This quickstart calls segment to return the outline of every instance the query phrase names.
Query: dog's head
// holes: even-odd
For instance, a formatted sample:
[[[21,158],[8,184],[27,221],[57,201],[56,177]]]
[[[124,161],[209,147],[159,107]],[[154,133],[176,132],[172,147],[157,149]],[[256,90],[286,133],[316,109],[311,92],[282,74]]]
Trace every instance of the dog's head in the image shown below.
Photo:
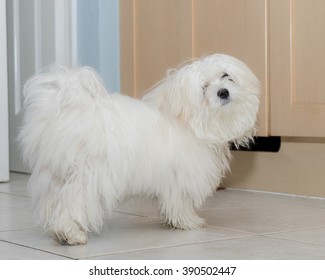
[[[245,145],[255,133],[255,125],[259,102],[258,97],[260,90],[260,84],[258,80],[255,76],[245,64],[237,59],[226,55],[216,54],[193,62],[177,70],[170,70],[166,78],[144,96],[144,100],[151,103],[164,113],[174,118],[187,125],[189,125],[198,138],[212,143],[219,144],[229,142],[233,142],[237,145]]]

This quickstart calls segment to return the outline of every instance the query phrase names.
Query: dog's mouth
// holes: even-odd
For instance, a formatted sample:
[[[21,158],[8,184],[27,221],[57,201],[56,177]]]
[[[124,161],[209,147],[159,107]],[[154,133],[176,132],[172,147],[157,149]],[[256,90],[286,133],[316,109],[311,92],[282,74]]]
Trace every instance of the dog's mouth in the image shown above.
[[[228,104],[228,102],[229,104],[231,100],[229,99],[231,98],[226,98],[228,99],[221,99],[221,105],[223,106]]]

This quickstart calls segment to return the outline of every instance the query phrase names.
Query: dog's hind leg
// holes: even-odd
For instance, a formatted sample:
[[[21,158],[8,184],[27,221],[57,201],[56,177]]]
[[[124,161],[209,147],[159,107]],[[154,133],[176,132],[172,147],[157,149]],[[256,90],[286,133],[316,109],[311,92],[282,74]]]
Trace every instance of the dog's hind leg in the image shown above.
[[[38,175],[36,171],[32,176],[30,182],[32,192],[37,192],[38,196],[33,198],[38,201],[36,201],[41,224],[45,230],[54,233],[62,244],[74,245],[87,243],[87,233],[91,231],[99,231],[102,225],[102,218],[103,212],[99,197],[98,191],[95,182],[90,182],[82,172],[77,172],[77,170],[72,170],[67,176],[59,176],[55,172],[48,170],[43,170]]]
[[[86,230],[81,229],[77,222],[70,220],[71,221],[66,221],[66,224],[61,227],[55,226],[57,227],[53,230],[60,243],[64,245],[82,245],[86,244],[88,239]]]
[[[54,232],[60,243],[70,245],[86,244],[87,242],[88,220],[85,205],[82,187],[74,182],[60,186],[56,186],[56,189],[47,195],[48,199],[45,205],[42,206],[45,210],[40,209],[41,213],[43,211],[47,212],[47,215],[45,225],[49,230]]]

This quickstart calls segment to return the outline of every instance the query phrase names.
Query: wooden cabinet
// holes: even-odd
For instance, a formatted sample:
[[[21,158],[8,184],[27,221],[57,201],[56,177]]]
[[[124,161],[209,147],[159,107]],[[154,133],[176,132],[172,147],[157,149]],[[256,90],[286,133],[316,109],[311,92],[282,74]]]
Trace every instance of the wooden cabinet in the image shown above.
[[[271,0],[269,9],[270,19],[270,52],[269,67],[270,71],[271,131],[272,135],[295,136],[302,136],[325,137],[325,29],[325,1],[321,0],[313,0],[309,1],[301,0]]]
[[[120,1],[121,67],[121,84],[122,92],[132,96],[139,97],[143,95],[144,91],[151,87],[164,76],[168,68],[176,67],[180,63],[187,59],[192,58],[192,8],[191,1],[185,0],[124,0]]]
[[[120,0],[121,53],[121,88],[123,93],[139,97],[165,75],[167,69],[176,67],[184,61],[214,53],[227,53],[244,61],[255,73],[262,83],[263,92],[258,117],[259,135],[302,136],[310,136],[325,137],[325,93],[322,83],[325,78],[325,34],[322,29],[325,25],[325,2],[320,0],[191,0]]]

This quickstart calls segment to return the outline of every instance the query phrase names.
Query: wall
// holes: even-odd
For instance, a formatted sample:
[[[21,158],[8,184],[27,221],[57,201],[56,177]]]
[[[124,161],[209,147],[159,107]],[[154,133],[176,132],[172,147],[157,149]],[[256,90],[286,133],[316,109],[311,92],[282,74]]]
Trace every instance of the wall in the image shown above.
[[[12,0],[7,2],[8,59],[9,114],[10,171],[27,172],[22,162],[20,148],[17,141],[18,132],[22,119],[22,104],[23,100],[22,89],[25,82],[29,77],[49,64],[56,63],[69,65],[74,64],[89,65],[94,67],[102,77],[107,87],[112,91],[119,91],[119,23],[119,0],[69,0]],[[0,9],[3,13],[6,9]],[[6,17],[0,17],[1,21]],[[0,25],[2,29],[5,25]],[[4,106],[5,102],[0,104]]]
[[[9,145],[8,132],[8,98],[7,75],[7,62],[6,27],[6,13],[5,15],[6,8],[6,4],[5,0],[0,0],[0,182],[7,181],[9,180],[9,156],[8,149]]]
[[[77,0],[77,62],[82,65],[88,65],[94,68],[98,71],[104,82],[107,89],[111,92],[120,91],[119,44],[119,0],[113,0],[108,1],[102,0],[95,0],[91,1],[87,0]]]

